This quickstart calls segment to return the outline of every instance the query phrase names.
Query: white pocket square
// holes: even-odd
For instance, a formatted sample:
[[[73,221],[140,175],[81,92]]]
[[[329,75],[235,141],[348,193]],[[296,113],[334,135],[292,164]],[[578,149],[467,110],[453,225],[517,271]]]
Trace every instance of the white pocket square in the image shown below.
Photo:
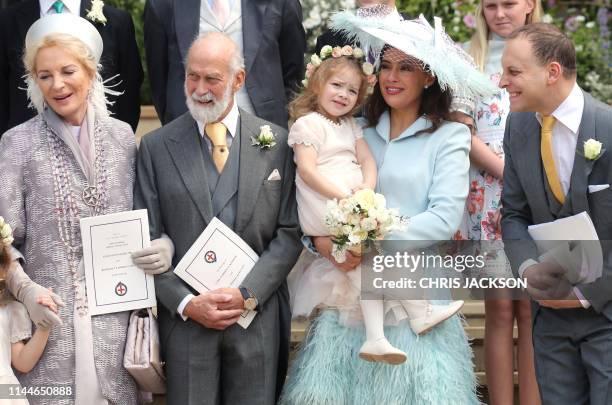
[[[281,180],[281,177],[279,172],[278,169],[274,169],[267,179],[269,181],[277,181]]]
[[[594,193],[608,188],[611,186],[608,184],[603,184],[599,185],[588,185],[588,192],[590,193]]]

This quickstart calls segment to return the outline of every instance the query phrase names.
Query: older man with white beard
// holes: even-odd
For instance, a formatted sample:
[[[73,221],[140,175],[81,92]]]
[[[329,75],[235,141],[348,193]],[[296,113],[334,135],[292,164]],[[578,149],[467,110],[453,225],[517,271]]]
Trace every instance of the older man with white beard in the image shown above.
[[[196,39],[190,48],[186,64],[185,94],[189,112],[143,138],[137,158],[137,178],[134,195],[135,208],[148,208],[151,238],[166,233],[176,245],[173,266],[177,264],[212,219],[216,217],[231,228],[261,257],[239,288],[224,288],[199,295],[171,271],[156,276],[157,295],[161,305],[159,317],[162,349],[168,380],[168,404],[274,404],[278,383],[284,380],[284,364],[279,367],[279,347],[287,335],[286,327],[280,327],[279,316],[287,312],[285,279],[301,251],[295,199],[293,157],[287,145],[287,130],[248,114],[236,106],[234,96],[245,80],[244,64],[235,43],[224,34],[210,33]],[[248,328],[244,329],[236,324],[244,308],[257,310],[257,315]],[[265,132],[268,124],[276,142],[274,146],[266,148],[251,142]]]

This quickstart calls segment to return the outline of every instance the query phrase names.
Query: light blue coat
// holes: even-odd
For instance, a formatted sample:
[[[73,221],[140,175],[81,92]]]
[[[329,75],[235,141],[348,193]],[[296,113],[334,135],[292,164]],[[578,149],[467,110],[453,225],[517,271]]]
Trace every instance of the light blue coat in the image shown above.
[[[364,136],[377,162],[378,174],[376,190],[385,196],[388,208],[397,208],[403,216],[409,217],[409,222],[405,229],[391,235],[386,239],[435,241],[451,239],[458,228],[462,217],[468,190],[469,151],[471,142],[469,129],[464,125],[445,121],[436,132],[415,135],[416,132],[431,126],[431,122],[423,117],[419,118],[397,138],[389,141],[390,127],[390,114],[386,112],[381,116],[378,124],[374,127],[364,129]]]

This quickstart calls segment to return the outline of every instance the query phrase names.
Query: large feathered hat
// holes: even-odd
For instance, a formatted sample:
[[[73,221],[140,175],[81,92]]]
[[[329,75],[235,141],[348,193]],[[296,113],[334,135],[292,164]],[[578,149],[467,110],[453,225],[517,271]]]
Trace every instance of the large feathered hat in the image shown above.
[[[366,50],[378,60],[381,52],[385,46],[391,46],[422,62],[427,71],[437,77],[440,86],[443,90],[450,89],[454,94],[472,98],[488,97],[500,91],[488,78],[477,70],[471,57],[446,34],[439,17],[434,17],[434,26],[432,27],[422,14],[417,19],[405,20],[390,17],[383,6],[365,9],[361,9],[354,13],[347,11],[339,12],[332,16],[331,23],[331,29],[341,31],[353,41],[358,41],[361,47]]]

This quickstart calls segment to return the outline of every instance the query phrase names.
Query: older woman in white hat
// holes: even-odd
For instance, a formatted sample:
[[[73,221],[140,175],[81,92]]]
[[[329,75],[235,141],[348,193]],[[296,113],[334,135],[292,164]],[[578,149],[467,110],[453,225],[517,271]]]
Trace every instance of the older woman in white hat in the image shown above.
[[[29,397],[31,403],[132,404],[137,402],[137,387],[122,365],[128,318],[127,312],[92,317],[88,314],[79,223],[81,218],[128,210],[132,210],[132,192],[136,149],[134,135],[129,125],[108,116],[105,94],[112,91],[104,88],[98,69],[103,43],[98,31],[85,19],[69,14],[56,14],[41,18],[30,27],[26,37],[24,63],[27,73],[27,90],[32,106],[39,112],[37,116],[5,133],[0,142],[0,212],[14,229],[14,255],[22,260],[13,262],[9,275],[9,287],[15,296],[26,305],[33,321],[36,325],[61,324],[54,328],[42,359],[30,373],[17,376],[24,387],[59,385],[72,388],[71,398],[42,399],[34,396]],[[154,249],[138,253],[139,260],[157,265],[141,264],[145,269],[166,270],[172,247],[168,242],[154,245]],[[43,289],[52,288],[54,300],[65,302],[57,318],[37,304],[35,298]]]

